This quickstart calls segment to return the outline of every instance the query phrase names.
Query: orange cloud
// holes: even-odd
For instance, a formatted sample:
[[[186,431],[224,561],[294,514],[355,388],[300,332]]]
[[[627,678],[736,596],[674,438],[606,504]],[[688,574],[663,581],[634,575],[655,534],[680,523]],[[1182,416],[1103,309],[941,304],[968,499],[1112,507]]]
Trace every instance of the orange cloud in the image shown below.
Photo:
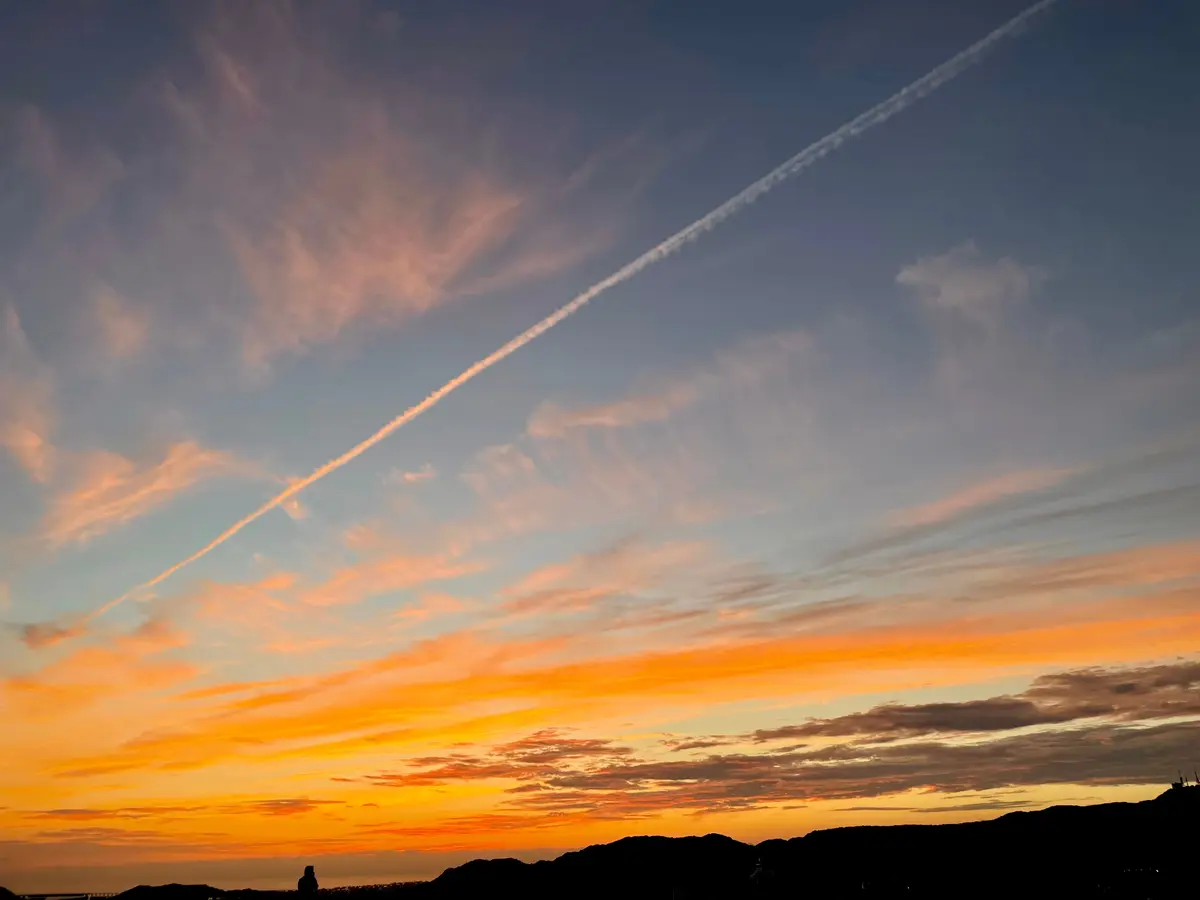
[[[14,716],[13,725],[34,720],[59,719],[99,701],[128,703],[132,695],[159,690],[188,680],[197,674],[197,668],[189,663],[166,656],[167,652],[185,646],[188,641],[186,636],[163,618],[151,618],[133,631],[99,643],[81,646],[30,674],[10,677],[0,682],[0,690]]]
[[[916,526],[940,523],[968,511],[1014,495],[1038,491],[1054,485],[1075,473],[1074,469],[1035,469],[1012,472],[969,485],[935,501],[897,513],[891,518],[894,524],[904,526]]]
[[[480,570],[478,564],[463,562],[450,557],[405,555],[392,552],[385,552],[372,555],[358,563],[340,568],[323,581],[307,586],[301,586],[295,593],[296,603],[319,607],[357,603],[370,597],[402,590],[433,582],[449,580]]]
[[[195,623],[211,636],[220,635],[221,642],[255,643],[257,652],[293,654],[341,645],[363,647],[393,641],[400,622],[366,622],[360,627],[347,623],[341,608],[376,597],[394,594],[395,620],[421,621],[467,608],[459,599],[425,590],[426,586],[479,571],[481,566],[444,555],[419,555],[400,552],[387,537],[361,528],[352,542],[356,549],[356,560],[310,578],[294,572],[278,571],[250,583],[207,582],[180,598],[181,607],[195,609]],[[421,588],[421,594],[415,605],[409,593]]]
[[[230,454],[201,446],[191,440],[170,445],[162,459],[142,466],[118,454],[96,450],[82,457],[75,484],[51,499],[43,521],[42,536],[52,546],[84,542],[158,509],[205,479],[218,475],[250,472],[250,467]]]
[[[674,721],[730,703],[782,704],[973,683],[1081,666],[1132,663],[1192,653],[1200,637],[1196,592],[1200,578],[1200,544],[1184,542],[1066,558],[959,567],[921,596],[878,596],[840,605],[845,615],[825,616],[793,591],[791,605],[743,603],[746,619],[723,621],[709,591],[725,592],[729,579],[683,587],[686,600],[706,609],[706,617],[652,633],[594,628],[533,628],[497,605],[492,618],[382,656],[318,674],[260,682],[198,683],[199,673],[176,660],[182,637],[161,623],[104,647],[91,646],[30,676],[41,690],[5,683],[7,705],[15,745],[26,749],[18,776],[37,809],[91,807],[93,802],[73,799],[132,777],[148,799],[102,804],[116,809],[158,805],[209,806],[224,828],[236,802],[210,793],[214,778],[258,785],[264,772],[286,780],[277,797],[321,796],[310,787],[332,777],[360,795],[404,785],[404,805],[421,807],[428,822],[413,821],[390,810],[377,819],[346,813],[360,827],[346,839],[370,843],[376,825],[414,830],[411,840],[435,842],[469,837],[475,815],[512,814],[511,829],[538,829],[549,813],[579,813],[577,834],[590,841],[597,832],[582,810],[604,810],[618,818],[670,816],[670,811],[750,808],[754,798],[724,796],[721,784],[683,784],[701,760],[659,765],[650,756],[632,775],[676,781],[626,797],[609,783],[621,773],[603,758]],[[696,551],[679,544],[652,548],[632,543],[534,570],[497,599],[557,599],[557,592],[603,586],[639,594],[638,614],[656,616],[673,608],[673,591],[648,590],[696,569]],[[553,792],[504,793],[504,779],[553,756],[593,752],[598,763],[581,767],[589,782]],[[290,573],[278,573],[229,594],[228,610],[323,610],[293,601],[310,587]],[[725,768],[755,781],[771,760],[748,761],[733,752]],[[289,628],[297,646],[323,635],[306,617]],[[354,546],[370,553],[390,553],[389,541],[369,534]],[[83,720],[86,710],[120,705],[121,717]],[[61,696],[68,705],[52,724],[39,715]],[[587,728],[587,737],[564,739],[546,729]],[[95,735],[90,741],[52,740],[49,732]],[[525,769],[496,766],[496,751],[517,760]],[[850,780],[831,774],[825,783],[843,791]],[[322,813],[288,801],[278,811]],[[103,697],[82,674],[94,666]],[[409,778],[405,758],[428,770]],[[361,775],[390,770],[375,781]]]
[[[148,734],[113,754],[61,763],[62,771],[80,774],[159,766],[201,766],[234,756],[246,760],[298,754],[309,759],[350,755],[387,745],[445,744],[458,740],[489,740],[513,730],[669,713],[730,701],[900,690],[933,684],[953,684],[1054,667],[1131,662],[1192,652],[1200,639],[1200,620],[1192,593],[1132,597],[1077,607],[1071,615],[1046,607],[1009,612],[997,610],[871,627],[726,641],[717,636],[679,648],[595,656],[587,652],[592,640],[586,634],[548,642],[493,643],[465,634],[425,643],[412,650],[315,680],[305,679],[231,702],[176,734]]]

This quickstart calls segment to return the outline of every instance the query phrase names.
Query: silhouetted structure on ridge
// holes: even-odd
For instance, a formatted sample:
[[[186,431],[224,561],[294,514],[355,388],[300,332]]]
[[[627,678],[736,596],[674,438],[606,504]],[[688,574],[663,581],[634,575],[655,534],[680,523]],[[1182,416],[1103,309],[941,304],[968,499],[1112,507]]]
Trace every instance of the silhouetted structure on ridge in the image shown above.
[[[319,888],[318,882],[315,875],[314,866],[309,865],[305,867],[304,873],[298,881],[297,886],[298,893],[306,894],[315,894]]]

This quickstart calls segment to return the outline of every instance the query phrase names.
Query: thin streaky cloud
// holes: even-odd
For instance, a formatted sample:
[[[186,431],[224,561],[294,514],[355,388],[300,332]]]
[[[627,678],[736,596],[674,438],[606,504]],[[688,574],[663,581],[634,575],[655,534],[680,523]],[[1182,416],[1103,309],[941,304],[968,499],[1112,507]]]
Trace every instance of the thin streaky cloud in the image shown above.
[[[72,484],[50,499],[44,521],[42,537],[52,548],[74,543],[80,544],[156,510],[204,480],[222,474],[259,475],[253,466],[228,453],[203,446],[193,441],[181,441],[170,446],[161,459],[149,464],[141,464],[115,453],[95,451],[84,455],[80,462],[78,476]]]
[[[437,469],[430,463],[426,462],[419,469],[411,470],[393,469],[385,478],[385,483],[397,485],[411,485],[435,479],[439,476]]]
[[[1034,492],[1053,486],[1078,471],[1071,469],[1038,469],[1012,472],[969,485],[929,503],[902,511],[894,516],[892,521],[899,526],[927,525],[943,522],[960,514],[1010,496]]]
[[[800,151],[785,162],[719,206],[589,288],[533,326],[471,366],[356,445],[295,482],[249,514],[241,518],[200,549],[84,617],[84,622],[100,616],[141,592],[154,587],[224,543],[252,523],[329,474],[341,468],[431,408],[441,400],[571,316],[591,300],[672,255],[727,220],[788,179],[799,174],[848,141],[885,122],[948,83],[981,60],[998,43],[1017,34],[1037,16],[1052,7],[1057,0],[1040,0],[978,41],[891,96]]]

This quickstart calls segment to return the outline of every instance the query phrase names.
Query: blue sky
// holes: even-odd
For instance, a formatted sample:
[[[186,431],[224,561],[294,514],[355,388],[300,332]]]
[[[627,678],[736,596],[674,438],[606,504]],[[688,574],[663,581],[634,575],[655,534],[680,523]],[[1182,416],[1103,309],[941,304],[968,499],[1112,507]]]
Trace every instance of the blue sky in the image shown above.
[[[43,855],[77,848],[80,882],[123,884],[165,862],[245,856],[238,877],[270,879],[283,844],[325,854],[352,881],[359,854],[411,849],[431,872],[447,853],[538,852],[641,831],[721,830],[748,839],[844,823],[845,786],[803,781],[811,759],[788,756],[802,786],[753,791],[717,778],[688,794],[655,767],[672,758],[700,766],[788,751],[753,734],[811,720],[830,723],[888,702],[965,704],[1010,695],[1065,709],[1081,668],[1187,687],[1196,632],[1199,331],[1195,216],[1200,132],[1181,99],[1200,92],[1193,4],[1061,0],[936,92],[835,151],[690,245],[607,292],[383,441],[175,574],[95,617],[95,611],[183,560],[280,490],[343,452],[506,341],[809,145],[1020,13],[1021,3],[892,3],[406,3],[308,4],[9,5],[0,23],[0,695],[17,727],[20,761],[0,783],[0,816],[15,836],[0,873],[11,886],[48,884]],[[1143,729],[1161,743],[1136,758],[1098,757],[1072,778],[1030,765],[973,785],[968,800],[996,805],[1152,794],[1193,720],[1164,723],[1151,700],[1101,717],[1032,718],[999,733],[936,732],[927,791],[868,778],[890,821],[953,817],[964,788],[943,762],[962,740],[1052,741],[1058,729]],[[637,781],[638,800],[617,805],[606,780],[618,769]],[[534,745],[568,768],[520,768]],[[830,724],[795,726],[826,741],[850,733]],[[278,835],[247,843],[268,815]],[[540,784],[539,806],[511,788]]]

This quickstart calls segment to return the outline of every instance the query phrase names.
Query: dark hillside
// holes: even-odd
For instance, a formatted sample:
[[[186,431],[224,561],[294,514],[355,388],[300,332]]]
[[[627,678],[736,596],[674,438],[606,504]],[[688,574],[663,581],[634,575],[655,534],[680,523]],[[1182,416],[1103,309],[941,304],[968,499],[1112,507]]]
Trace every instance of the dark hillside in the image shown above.
[[[471,900],[488,897],[588,900],[711,900],[747,897],[1043,898],[1200,898],[1200,865],[1194,860],[1200,834],[1200,787],[1175,788],[1150,801],[1008,813],[994,820],[950,825],[863,826],[824,830],[788,840],[768,840],[754,847],[718,834],[685,838],[631,837],[530,864],[514,859],[476,860],[447,870],[431,882],[320,891],[380,900]],[[293,892],[225,891],[203,885],[138,887],[119,896],[123,900],[286,900]]]

